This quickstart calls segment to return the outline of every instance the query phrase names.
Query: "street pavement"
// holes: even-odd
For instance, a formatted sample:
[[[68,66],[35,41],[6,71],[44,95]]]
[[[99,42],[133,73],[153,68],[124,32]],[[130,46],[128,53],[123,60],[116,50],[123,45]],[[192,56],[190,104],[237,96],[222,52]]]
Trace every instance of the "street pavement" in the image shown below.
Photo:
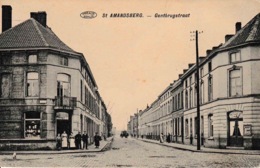
[[[218,168],[227,167],[260,167],[260,155],[237,154],[221,153],[212,153],[196,152],[188,150],[180,150],[169,146],[165,143],[161,144],[156,142],[152,143],[145,142],[140,139],[130,138],[122,138],[116,135],[112,144],[110,150],[104,151],[100,150],[99,152],[87,152],[83,151],[80,153],[61,153],[49,154],[45,153],[31,154],[18,154],[16,160],[13,160],[11,154],[4,154],[0,155],[0,167],[150,167],[179,167],[177,168],[186,167],[220,167]],[[105,140],[100,143],[106,144]]]

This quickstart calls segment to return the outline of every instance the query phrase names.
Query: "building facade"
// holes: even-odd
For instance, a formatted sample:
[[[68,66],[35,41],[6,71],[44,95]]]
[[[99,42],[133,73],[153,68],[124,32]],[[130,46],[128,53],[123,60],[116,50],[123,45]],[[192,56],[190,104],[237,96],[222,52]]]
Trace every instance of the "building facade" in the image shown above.
[[[188,66],[171,85],[167,87],[163,93],[158,96],[160,107],[159,114],[151,120],[150,116],[153,114],[153,106],[139,113],[140,124],[138,128],[141,130],[149,130],[156,138],[161,133],[166,134],[170,134],[172,142],[197,145],[197,123],[198,117],[200,117],[200,121],[201,144],[206,147],[221,148],[237,147],[247,149],[260,149],[260,116],[259,112],[260,108],[260,82],[258,72],[260,61],[260,14],[258,14],[242,28],[241,23],[237,22],[235,27],[236,31],[234,35],[225,35],[225,44],[221,44],[207,51],[206,57],[200,57],[199,62],[199,83],[196,83],[196,65],[190,63]],[[199,87],[200,116],[199,116],[197,116],[197,87]],[[167,99],[168,89],[170,94]],[[147,133],[147,131],[141,131],[141,133]],[[157,125],[157,127],[150,127],[153,125]]]
[[[31,12],[31,18],[23,22],[12,28],[7,26],[0,35],[0,75],[1,79],[0,102],[0,149],[14,148],[21,149],[54,149],[56,145],[55,139],[58,134],[66,133],[68,135],[87,132],[92,143],[95,132],[104,133],[108,134],[107,125],[107,113],[105,104],[99,94],[96,82],[88,64],[83,54],[76,52],[62,42],[46,24],[47,16],[45,12]],[[11,6],[3,6],[3,21],[8,22],[12,22],[11,17],[5,16],[10,13]]]

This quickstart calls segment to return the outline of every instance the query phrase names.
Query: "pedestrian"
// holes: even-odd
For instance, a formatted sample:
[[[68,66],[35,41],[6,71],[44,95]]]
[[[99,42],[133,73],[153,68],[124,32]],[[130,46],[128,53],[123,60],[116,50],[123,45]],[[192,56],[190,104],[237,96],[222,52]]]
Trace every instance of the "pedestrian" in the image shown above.
[[[164,142],[163,137],[163,133],[161,133],[160,136],[160,143],[163,143]]]
[[[77,149],[81,149],[81,141],[82,137],[79,131],[77,135],[76,133],[75,140],[75,144]]]
[[[166,140],[169,144],[171,140],[170,133],[168,133]]]
[[[62,144],[62,148],[68,148],[68,136],[65,131],[64,131],[61,136]]]
[[[97,131],[95,137],[94,135],[94,140],[96,148],[99,148],[100,144],[101,137],[97,134],[99,133]]]
[[[88,149],[88,137],[89,139],[87,132],[86,134],[86,130],[82,136],[83,145],[83,149]]]
[[[76,147],[75,144],[75,138],[72,132],[69,137],[69,148],[71,149]]]
[[[56,148],[59,150],[61,150],[61,140],[62,142],[61,137],[59,133],[56,138]]]

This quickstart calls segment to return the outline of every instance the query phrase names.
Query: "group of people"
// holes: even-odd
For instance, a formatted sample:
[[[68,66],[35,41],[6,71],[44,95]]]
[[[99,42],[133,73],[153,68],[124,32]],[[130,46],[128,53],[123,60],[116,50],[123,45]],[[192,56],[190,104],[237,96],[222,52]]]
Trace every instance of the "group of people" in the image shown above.
[[[166,140],[169,144],[171,141],[171,136],[169,132],[166,138]],[[160,143],[163,143],[164,141],[164,136],[162,132],[160,135]]]
[[[77,148],[75,149],[88,149],[88,145],[89,141],[88,142],[89,137],[86,131],[82,135],[79,131],[74,137],[72,132],[70,136],[67,135],[65,131],[60,135],[60,134],[57,135],[56,140],[56,146],[58,150],[64,149],[68,148],[67,149]],[[96,132],[94,138],[95,147],[98,148],[99,148],[100,144],[100,142],[102,139],[100,135]]]

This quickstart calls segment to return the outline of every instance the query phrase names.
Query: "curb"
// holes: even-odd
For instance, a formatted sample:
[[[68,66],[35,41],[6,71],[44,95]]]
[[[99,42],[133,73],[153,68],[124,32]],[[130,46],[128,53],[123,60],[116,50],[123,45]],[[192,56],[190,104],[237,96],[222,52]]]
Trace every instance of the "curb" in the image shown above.
[[[224,154],[232,154],[247,155],[259,155],[259,153],[255,153],[245,152],[247,151],[243,152],[239,152],[225,151],[226,152],[222,151],[213,151],[197,150],[184,148],[175,146],[168,145],[163,143],[163,144],[151,141],[149,141],[138,139],[139,140],[140,140],[144,142],[151,143],[163,146],[169,147],[180,150],[185,151],[195,152],[202,153],[209,153]]]
[[[88,150],[83,149],[77,150],[78,149],[68,151],[64,150],[57,151],[57,150],[44,151],[0,151],[0,155],[13,155],[14,152],[17,154],[15,155],[41,155],[58,154],[70,154],[87,153],[95,153],[102,152],[106,151],[105,148],[106,147],[110,144],[112,144],[112,140],[113,138],[109,140],[108,139],[105,145],[101,148],[93,150],[94,149]]]

